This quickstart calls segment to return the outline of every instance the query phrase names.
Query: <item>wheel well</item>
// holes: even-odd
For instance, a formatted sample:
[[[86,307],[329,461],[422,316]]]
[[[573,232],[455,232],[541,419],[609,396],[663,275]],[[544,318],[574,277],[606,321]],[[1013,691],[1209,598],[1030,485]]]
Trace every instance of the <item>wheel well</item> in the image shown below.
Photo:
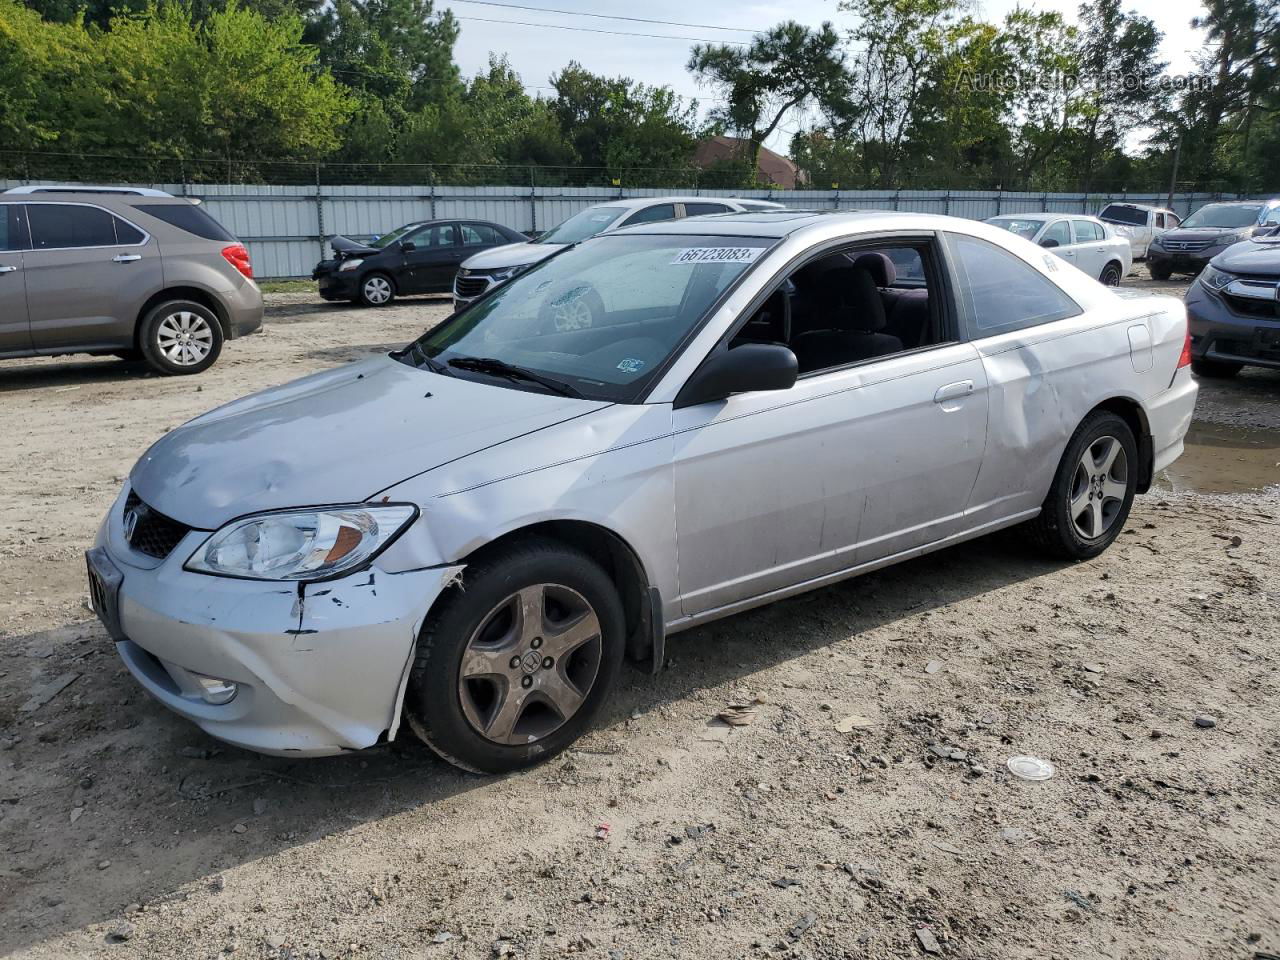
[[[1104,272],[1107,268],[1107,267],[1114,266],[1121,272],[1123,278],[1123,264],[1120,260],[1116,259],[1111,259],[1104,268]]]
[[[188,300],[202,305],[211,310],[217,318],[223,331],[224,338],[230,339],[231,335],[228,319],[219,300],[202,289],[191,287],[169,287],[155,294],[144,303],[138,314],[134,330],[134,342],[136,348],[141,349],[140,337],[143,320],[152,309],[164,302],[174,300]]]
[[[515,542],[530,537],[554,539],[585,553],[598,563],[614,583],[622,603],[626,621],[628,657],[635,660],[647,660],[653,653],[654,625],[652,617],[661,618],[661,609],[652,609],[649,581],[639,557],[627,542],[611,530],[591,522],[572,520],[556,520],[538,523],[512,531],[480,547],[458,562],[467,563],[501,552]]]
[[[1104,410],[1115,414],[1123,419],[1129,426],[1137,440],[1139,453],[1139,472],[1136,488],[1138,493],[1145,493],[1150,487],[1153,477],[1154,452],[1152,439],[1145,412],[1137,402],[1131,399],[1122,397],[1114,397],[1097,405],[1094,410]]]

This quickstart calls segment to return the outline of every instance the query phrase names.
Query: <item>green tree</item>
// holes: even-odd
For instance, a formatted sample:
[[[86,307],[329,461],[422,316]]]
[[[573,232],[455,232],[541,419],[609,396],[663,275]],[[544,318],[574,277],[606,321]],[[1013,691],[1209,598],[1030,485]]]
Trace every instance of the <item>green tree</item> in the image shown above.
[[[748,46],[725,44],[699,44],[694,47],[686,67],[723,102],[710,112],[712,124],[745,137],[750,147],[749,167],[753,176],[758,167],[760,149],[789,113],[812,103],[825,109],[839,100],[846,89],[845,54],[840,48],[840,37],[828,21],[815,30],[788,20],[753,38]]]

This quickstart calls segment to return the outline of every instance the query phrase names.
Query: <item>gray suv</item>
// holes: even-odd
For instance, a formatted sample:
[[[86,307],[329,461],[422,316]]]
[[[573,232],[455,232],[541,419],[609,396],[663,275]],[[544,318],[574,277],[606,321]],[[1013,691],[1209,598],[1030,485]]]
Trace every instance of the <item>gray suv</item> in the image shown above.
[[[0,359],[84,353],[146,360],[158,373],[174,375],[200,373],[216,361],[224,341],[253,333],[262,327],[263,299],[254,279],[248,250],[196,203],[155,190],[75,187],[20,187],[0,194]]]

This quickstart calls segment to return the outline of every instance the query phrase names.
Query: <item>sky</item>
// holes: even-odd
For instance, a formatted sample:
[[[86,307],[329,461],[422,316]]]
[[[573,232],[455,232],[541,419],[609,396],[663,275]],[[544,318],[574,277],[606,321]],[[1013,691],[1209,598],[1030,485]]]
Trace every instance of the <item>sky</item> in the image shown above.
[[[736,0],[704,0],[700,3],[652,0],[642,4],[620,0],[437,0],[437,9],[452,9],[462,28],[454,54],[465,76],[486,69],[490,52],[505,54],[532,94],[551,95],[548,78],[573,59],[595,73],[611,76],[623,75],[648,84],[671,86],[678,94],[698,99],[704,110],[714,102],[714,93],[700,87],[685,68],[692,42],[742,40],[787,18],[813,26],[830,19],[841,30],[852,26],[852,18],[839,12],[835,0],[792,0],[786,3],[743,3]],[[1124,7],[1151,18],[1164,35],[1162,54],[1173,74],[1190,72],[1202,36],[1189,22],[1203,10],[1199,0],[1129,0]],[[974,14],[996,23],[1018,4],[1017,0],[977,0]],[[1022,0],[1022,6],[1038,10],[1058,10],[1072,22],[1078,17],[1078,0]],[[793,115],[771,139],[770,146],[785,153],[792,133],[806,118]],[[660,24],[601,18],[607,14],[668,22]],[[579,12],[577,15],[556,14],[498,4]],[[618,35],[587,30],[678,37],[674,39]],[[554,24],[579,30],[555,29],[532,24]]]

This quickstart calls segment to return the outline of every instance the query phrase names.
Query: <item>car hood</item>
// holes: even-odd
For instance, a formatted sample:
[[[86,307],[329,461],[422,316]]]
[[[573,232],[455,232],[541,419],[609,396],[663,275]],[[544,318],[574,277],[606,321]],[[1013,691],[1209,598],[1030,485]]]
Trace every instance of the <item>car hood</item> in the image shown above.
[[[427,372],[383,356],[308,377],[237,400],[188,422],[157,441],[132,469],[129,482],[140,498],[154,509],[189,526],[210,530],[244,514],[291,507],[361,502],[392,485],[478,451],[609,405],[601,402],[529,392]]]
[[[335,235],[329,239],[330,245],[339,256],[362,255],[370,255],[383,252],[383,250],[341,235]]]
[[[489,271],[506,267],[521,266],[537,262],[564,248],[564,244],[544,244],[526,242],[510,244],[489,249],[472,256],[462,263],[462,269]]]
[[[1191,228],[1177,228],[1167,231],[1160,235],[1160,241],[1176,241],[1183,242],[1210,241],[1216,244],[1230,241],[1234,238],[1243,238],[1249,235],[1251,227],[1235,228],[1193,227]]]
[[[1280,237],[1256,238],[1232,245],[1212,259],[1211,264],[1227,272],[1270,277],[1280,277]]]

